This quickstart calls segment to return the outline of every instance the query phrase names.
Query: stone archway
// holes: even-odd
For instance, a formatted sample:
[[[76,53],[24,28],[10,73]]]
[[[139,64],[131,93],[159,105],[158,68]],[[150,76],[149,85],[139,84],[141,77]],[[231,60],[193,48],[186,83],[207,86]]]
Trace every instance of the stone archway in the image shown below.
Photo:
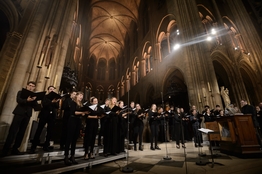
[[[170,73],[166,79],[164,83],[163,90],[164,90],[163,95],[163,99],[165,104],[174,105],[172,106],[178,107],[182,107],[186,110],[184,111],[189,111],[189,102],[187,88],[185,81],[184,76],[180,70],[176,69]]]
[[[242,68],[240,68],[240,72],[245,86],[247,93],[250,104],[255,105],[253,106],[258,105],[259,101],[260,102],[256,95],[255,91],[256,91],[254,86],[253,85],[252,81],[248,73]]]
[[[213,64],[215,72],[218,85],[219,90],[221,90],[222,85],[223,86],[229,90],[229,96],[231,100],[231,103],[236,103],[235,98],[233,93],[233,89],[231,85],[230,81],[228,77],[228,74],[226,70],[223,65],[219,62],[217,61],[213,61]],[[223,100],[221,96],[222,105],[223,103],[223,108],[225,108],[225,105]]]

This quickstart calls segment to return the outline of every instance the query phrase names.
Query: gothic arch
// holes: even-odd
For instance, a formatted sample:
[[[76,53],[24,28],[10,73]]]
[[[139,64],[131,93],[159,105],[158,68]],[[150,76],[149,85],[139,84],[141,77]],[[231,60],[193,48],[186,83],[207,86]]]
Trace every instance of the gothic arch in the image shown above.
[[[4,11],[2,12],[5,14],[8,19],[10,27],[10,30],[11,32],[16,30],[19,23],[20,13],[16,8],[12,2],[13,1],[0,1],[0,11]]]
[[[151,45],[150,41],[146,41],[143,47],[141,54],[142,59],[146,58],[144,56],[145,53],[149,54],[148,53],[149,49],[151,46]]]
[[[255,89],[256,85],[255,85],[253,80],[255,79],[252,79],[252,76],[250,76],[250,72],[247,71],[249,70],[242,68],[240,68],[240,72],[242,77],[245,88],[247,92],[248,99],[246,99],[250,101],[249,102],[253,105],[257,105],[260,101],[258,97],[256,96],[258,96]]]
[[[255,90],[253,89],[258,89],[259,87],[257,83],[260,79],[258,79],[262,77],[258,77],[254,70],[250,65],[248,62],[243,60],[243,61],[240,62],[240,68],[239,66],[240,71],[245,87],[245,88],[247,92],[248,98],[249,96],[249,101],[254,105],[259,104],[257,103],[260,102],[261,93],[260,95],[256,92],[260,90]]]
[[[202,4],[199,4],[197,5],[201,19],[207,16],[209,16],[214,20],[212,21],[216,21],[215,17],[212,13],[207,7]]]
[[[164,76],[161,84],[162,84],[161,88],[163,92],[163,96],[164,102],[170,104],[168,105],[172,105],[182,107],[186,109],[187,110],[189,110],[189,102],[186,82],[184,76],[183,71],[177,67],[173,67],[169,69]]]
[[[157,29],[156,34],[155,40],[158,41],[159,41],[158,39],[160,35],[161,32],[164,31],[166,32],[166,29],[170,21],[171,20],[175,19],[175,16],[172,14],[168,14],[162,18],[159,24]]]

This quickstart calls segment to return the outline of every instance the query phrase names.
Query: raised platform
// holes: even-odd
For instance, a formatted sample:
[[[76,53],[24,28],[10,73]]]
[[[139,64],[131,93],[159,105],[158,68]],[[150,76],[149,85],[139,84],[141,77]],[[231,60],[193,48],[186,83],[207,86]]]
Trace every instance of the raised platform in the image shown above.
[[[71,171],[79,169],[92,168],[92,166],[124,158],[126,158],[126,153],[124,152],[119,154],[106,157],[102,156],[102,149],[98,149],[98,147],[94,150],[97,152],[95,159],[83,160],[84,153],[84,149],[80,148],[76,149],[76,155],[75,153],[76,160],[79,164],[76,165],[66,166],[63,161],[64,157],[64,151],[44,152],[38,151],[40,152],[36,154],[14,155],[9,156],[0,158],[0,174],[7,173],[15,173],[19,171],[19,173],[59,173]]]

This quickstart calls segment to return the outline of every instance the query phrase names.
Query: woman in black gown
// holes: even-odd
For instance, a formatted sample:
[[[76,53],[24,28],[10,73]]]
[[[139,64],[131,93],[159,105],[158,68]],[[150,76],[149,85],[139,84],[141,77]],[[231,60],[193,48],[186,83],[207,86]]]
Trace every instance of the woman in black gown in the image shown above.
[[[105,109],[106,114],[106,119],[104,133],[104,147],[103,152],[105,157],[106,157],[111,154],[112,155],[117,155],[118,142],[117,138],[118,132],[118,111],[112,110],[116,105],[117,103],[117,99],[114,97],[112,97],[109,104],[108,108]]]
[[[134,112],[135,117],[134,120],[134,149],[136,152],[137,148],[136,146],[138,137],[139,137],[139,150],[142,151],[143,151],[142,146],[142,136],[144,128],[143,118],[144,119],[145,119],[145,115],[142,109],[141,108],[140,104],[136,104],[136,108]]]
[[[82,92],[78,92],[77,91],[76,96],[71,102],[70,100],[70,112],[71,114],[68,120],[67,129],[68,130],[67,133],[65,147],[65,156],[64,161],[65,165],[78,164],[75,160],[74,155],[75,155],[76,143],[80,133],[81,123],[81,117],[89,113],[86,111],[81,111],[81,109],[83,106],[82,104],[83,94]],[[68,158],[69,152],[69,148],[71,144],[71,156],[72,157]]]
[[[157,144],[158,140],[159,124],[159,119],[160,115],[157,111],[157,109],[156,104],[152,104],[150,109],[148,113],[148,117],[149,121],[150,129],[151,132],[150,137],[151,144],[150,149],[153,150],[157,149],[160,150],[160,149]],[[154,145],[152,144],[155,143]]]
[[[89,107],[91,108],[90,112],[87,116],[86,120],[85,137],[85,154],[84,159],[87,160],[90,158],[90,159],[94,159],[95,157],[93,153],[94,149],[95,142],[97,133],[98,133],[98,119],[100,118],[103,111],[103,109],[98,105],[98,101],[97,98],[93,97],[90,100],[91,104]]]

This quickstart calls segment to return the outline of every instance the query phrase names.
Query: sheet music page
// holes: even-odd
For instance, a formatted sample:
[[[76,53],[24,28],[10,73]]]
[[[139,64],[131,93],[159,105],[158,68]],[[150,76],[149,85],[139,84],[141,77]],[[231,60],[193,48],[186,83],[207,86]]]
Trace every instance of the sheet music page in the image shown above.
[[[198,129],[198,130],[205,133],[214,132],[213,130],[204,128],[202,128]]]
[[[98,106],[97,105],[98,104],[92,105],[88,107],[92,109],[92,110],[96,110],[94,109]]]

